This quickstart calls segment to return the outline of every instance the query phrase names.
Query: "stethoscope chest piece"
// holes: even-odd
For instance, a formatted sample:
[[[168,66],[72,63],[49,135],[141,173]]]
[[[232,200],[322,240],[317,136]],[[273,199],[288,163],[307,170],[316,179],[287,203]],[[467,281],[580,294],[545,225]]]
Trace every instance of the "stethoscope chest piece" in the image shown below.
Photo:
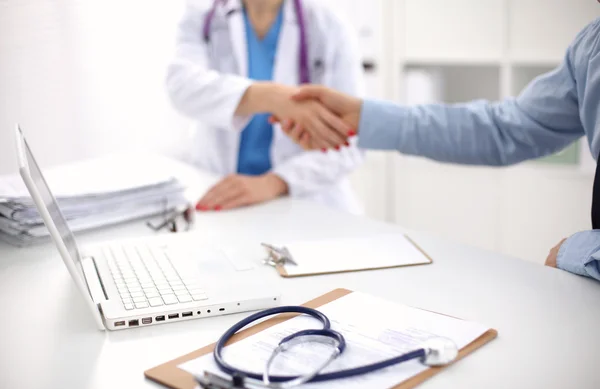
[[[422,363],[431,367],[448,365],[456,359],[458,355],[458,347],[452,340],[442,337],[436,337],[428,339],[424,342],[423,347],[425,351],[425,355],[421,360]]]

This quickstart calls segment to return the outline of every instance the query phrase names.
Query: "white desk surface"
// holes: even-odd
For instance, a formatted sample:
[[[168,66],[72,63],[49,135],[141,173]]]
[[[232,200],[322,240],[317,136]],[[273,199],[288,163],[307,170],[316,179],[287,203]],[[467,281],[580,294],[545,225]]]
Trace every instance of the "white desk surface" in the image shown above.
[[[265,267],[263,271],[281,286],[283,304],[299,304],[338,287],[362,291],[411,305],[483,323],[497,329],[499,338],[420,386],[424,389],[449,388],[570,388],[585,389],[600,388],[598,369],[600,352],[600,283],[536,264],[452,243],[419,232],[411,235],[434,260],[433,265],[293,279],[281,279],[273,269]],[[43,388],[160,388],[142,375],[145,370],[213,342],[228,327],[241,318],[242,314],[189,321],[114,332],[98,331],[57,253],[51,244],[22,249],[0,244],[0,388],[38,389]],[[207,239],[283,242],[291,239],[357,236],[404,230],[398,227],[335,212],[304,202],[281,200],[267,205],[236,211],[197,215],[196,233]],[[150,232],[139,222],[134,224],[83,235],[79,243],[123,236],[138,236]]]

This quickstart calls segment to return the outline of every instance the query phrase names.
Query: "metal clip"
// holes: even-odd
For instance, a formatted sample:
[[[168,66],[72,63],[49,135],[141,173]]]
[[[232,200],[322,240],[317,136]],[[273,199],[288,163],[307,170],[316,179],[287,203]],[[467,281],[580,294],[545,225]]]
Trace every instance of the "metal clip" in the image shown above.
[[[209,372],[205,371],[203,377],[196,377],[196,381],[198,382],[200,388],[205,389],[245,389],[246,387],[244,384],[244,377],[240,376],[234,375],[231,380],[222,377]]]
[[[260,243],[267,251],[268,257],[262,261],[265,265],[269,265],[275,267],[281,265],[289,264],[297,266],[297,263],[293,259],[291,254],[286,247],[279,248],[269,244],[265,243]]]

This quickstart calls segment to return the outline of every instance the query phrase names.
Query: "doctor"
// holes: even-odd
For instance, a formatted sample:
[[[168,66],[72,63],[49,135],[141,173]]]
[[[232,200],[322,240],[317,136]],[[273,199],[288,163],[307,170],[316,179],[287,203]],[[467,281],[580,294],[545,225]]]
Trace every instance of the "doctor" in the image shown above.
[[[362,153],[356,148],[356,139],[348,140],[338,133],[352,134],[356,131],[316,101],[295,102],[290,97],[301,83],[321,84],[354,96],[362,94],[363,87],[361,62],[352,29],[316,0],[216,0],[209,11],[189,4],[179,26],[176,54],[168,68],[167,85],[169,97],[177,110],[196,122],[195,140],[192,145],[193,163],[202,168],[226,177],[197,202],[197,209],[202,211],[228,209],[264,202],[285,195],[306,198],[355,213],[361,213],[361,208],[353,194],[347,177],[363,160]],[[305,151],[282,132],[280,126],[269,122],[267,112],[293,120],[301,130],[302,125],[322,128],[323,137],[312,137],[317,151]],[[330,152],[325,149],[332,144],[337,145]]]

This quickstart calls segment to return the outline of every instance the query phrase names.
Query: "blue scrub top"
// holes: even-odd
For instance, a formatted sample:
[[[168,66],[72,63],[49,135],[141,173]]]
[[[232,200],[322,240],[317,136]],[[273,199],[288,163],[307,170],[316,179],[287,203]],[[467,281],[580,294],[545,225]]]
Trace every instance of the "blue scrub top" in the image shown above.
[[[270,150],[273,134],[273,127],[268,122],[269,113],[256,114],[242,132],[239,150],[237,171],[241,174],[250,175],[261,175],[271,170]],[[254,80],[267,81],[272,80],[274,64],[278,40],[283,18],[283,7],[280,7],[278,15],[272,26],[262,40],[256,35],[244,8],[244,18],[247,41],[248,59],[248,77]]]

